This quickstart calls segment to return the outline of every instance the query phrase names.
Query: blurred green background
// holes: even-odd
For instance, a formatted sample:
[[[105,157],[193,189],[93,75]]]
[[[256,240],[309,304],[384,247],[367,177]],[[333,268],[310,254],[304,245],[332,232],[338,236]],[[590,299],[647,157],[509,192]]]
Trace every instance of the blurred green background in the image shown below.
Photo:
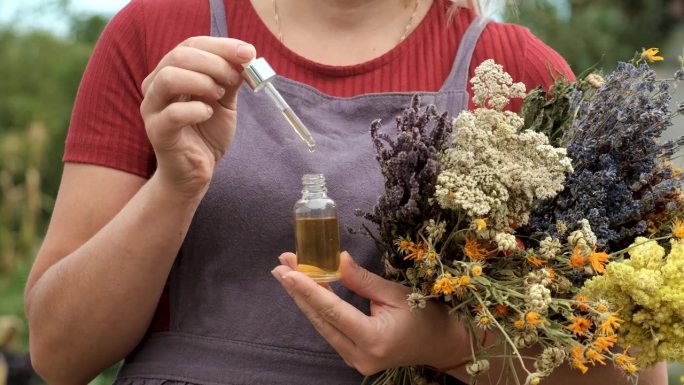
[[[23,289],[30,266],[48,222],[62,169],[60,160],[73,102],[81,75],[98,36],[113,12],[110,2],[109,13],[85,12],[70,0],[35,1],[28,7],[27,2],[1,0],[0,5],[0,64],[0,349],[24,354],[28,346],[23,311]],[[655,66],[662,76],[670,76],[679,63],[677,57],[684,54],[684,0],[520,0],[516,10],[506,12],[500,16],[503,20],[528,26],[536,35],[563,55],[577,72],[596,64],[609,72],[618,60],[631,58],[634,52],[644,47],[660,47],[666,61]],[[115,374],[115,366],[96,379],[91,384],[110,384]],[[677,384],[684,371],[681,366],[671,365],[671,384]],[[680,118],[667,135],[684,135],[684,123]],[[678,100],[684,100],[684,87],[680,87]],[[35,378],[31,383],[40,384]]]

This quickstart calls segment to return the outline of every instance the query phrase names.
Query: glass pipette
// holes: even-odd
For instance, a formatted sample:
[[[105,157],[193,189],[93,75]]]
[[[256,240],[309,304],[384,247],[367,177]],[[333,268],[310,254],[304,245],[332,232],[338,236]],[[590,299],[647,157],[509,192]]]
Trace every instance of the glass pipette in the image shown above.
[[[315,140],[307,128],[278,91],[272,84],[272,80],[275,78],[276,74],[264,58],[257,58],[244,65],[243,76],[252,89],[256,92],[264,89],[266,93],[278,108],[300,138],[307,144],[309,151],[313,152],[315,148]]]

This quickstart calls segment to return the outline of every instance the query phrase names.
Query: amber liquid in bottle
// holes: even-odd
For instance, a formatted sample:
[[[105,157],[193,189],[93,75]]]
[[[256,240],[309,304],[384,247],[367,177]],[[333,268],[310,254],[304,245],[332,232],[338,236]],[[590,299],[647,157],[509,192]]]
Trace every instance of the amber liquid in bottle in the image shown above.
[[[302,197],[295,205],[294,214],[295,245],[297,258],[297,270],[307,275],[317,282],[328,282],[337,280],[340,276],[339,270],[340,258],[340,234],[336,203],[326,195],[325,177],[320,174],[307,174],[302,177],[303,184]]]
[[[340,244],[338,219],[334,217],[327,218],[304,218],[296,219],[295,223],[296,241],[296,252],[297,256],[298,270],[306,273],[314,279],[320,281],[329,279],[332,280],[339,278],[338,271],[339,266]]]

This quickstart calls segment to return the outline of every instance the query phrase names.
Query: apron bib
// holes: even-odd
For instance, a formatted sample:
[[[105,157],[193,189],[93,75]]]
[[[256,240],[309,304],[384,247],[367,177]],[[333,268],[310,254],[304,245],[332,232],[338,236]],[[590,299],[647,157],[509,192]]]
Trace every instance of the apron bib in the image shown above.
[[[170,276],[170,331],[150,334],[126,361],[116,384],[169,384],[165,380],[183,383],[248,385],[261,384],[297,384],[312,383],[349,385],[360,384],[364,377],[347,365],[317,332],[269,272],[279,263],[276,256],[285,251],[294,251],[293,206],[301,194],[301,176],[306,173],[325,174],[329,196],[338,204],[342,247],[362,265],[377,272],[381,270],[381,255],[368,236],[348,234],[346,227],[359,229],[365,220],[354,215],[355,210],[371,211],[383,190],[384,184],[369,132],[370,122],[381,117],[387,132],[393,132],[396,116],[400,115],[415,93],[382,93],[343,98],[328,96],[307,85],[279,76],[273,81],[275,86],[310,130],[316,141],[316,151],[311,154],[264,92],[254,93],[245,83],[239,91],[238,128],[232,146],[218,166],[209,189],[197,211]],[[476,18],[463,37],[450,74],[439,92],[420,92],[421,105],[435,104],[439,111],[455,116],[468,107],[467,80],[472,53],[486,22]],[[223,0],[210,0],[212,36],[228,36]],[[368,302],[336,283],[331,285],[336,293],[368,314]]]

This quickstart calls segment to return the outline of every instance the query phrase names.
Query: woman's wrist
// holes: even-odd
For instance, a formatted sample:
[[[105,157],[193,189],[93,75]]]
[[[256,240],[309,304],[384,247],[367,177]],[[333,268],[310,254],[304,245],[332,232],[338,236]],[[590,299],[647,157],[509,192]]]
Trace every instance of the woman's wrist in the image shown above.
[[[434,349],[436,354],[428,366],[433,369],[440,372],[446,373],[453,376],[461,369],[470,362],[470,348],[469,337],[466,328],[455,318],[450,316],[447,331],[441,337],[442,349]]]
[[[148,182],[150,185],[149,187],[156,199],[165,200],[171,205],[195,209],[203,198],[209,187],[210,179],[203,183],[197,183],[190,185],[180,187],[173,183],[171,183],[157,170],[152,176]]]

